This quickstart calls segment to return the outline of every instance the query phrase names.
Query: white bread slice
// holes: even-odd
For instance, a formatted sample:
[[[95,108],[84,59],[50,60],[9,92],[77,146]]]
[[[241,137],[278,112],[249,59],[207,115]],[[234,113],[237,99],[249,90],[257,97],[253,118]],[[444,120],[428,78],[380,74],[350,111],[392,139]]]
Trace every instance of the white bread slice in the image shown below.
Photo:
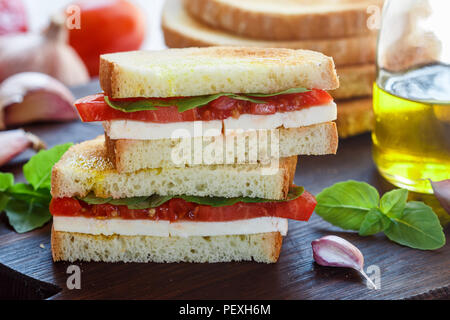
[[[52,255],[54,261],[92,261],[115,262],[156,262],[160,263],[183,262],[208,263],[239,261],[252,261],[267,263],[275,263],[278,259],[281,250],[282,238],[279,232],[239,235],[213,236],[209,237],[195,236],[184,238],[176,237],[130,236],[115,235],[111,236],[94,235],[55,231],[52,227],[51,238]]]
[[[278,129],[255,131],[251,133],[242,133],[231,136],[205,137],[151,140],[111,140],[105,133],[106,146],[109,159],[114,163],[118,172],[133,172],[145,168],[153,168],[216,164],[247,163],[268,163],[272,158],[287,157],[301,155],[313,155],[336,154],[338,139],[336,125],[334,121],[310,126],[286,129],[282,127]],[[174,158],[172,154],[176,154],[185,147],[190,152],[184,157]],[[279,141],[272,144],[272,137]],[[211,154],[223,156],[210,157]]]
[[[186,9],[193,17],[213,27],[227,30],[228,32],[252,38],[271,40],[299,40],[323,38],[348,37],[368,33],[367,21],[370,14],[366,11],[369,6],[376,5],[381,9],[384,0],[323,0],[319,1],[309,0],[254,0],[250,1],[236,0],[183,0]]]
[[[217,46],[225,46],[279,48],[306,49],[324,53],[325,55],[332,56],[336,65],[340,66],[358,64],[373,63],[375,59],[377,32],[372,32],[368,34],[350,37],[289,41],[271,41],[257,40],[236,35],[212,28],[209,26],[196,20],[189,15],[183,7],[180,0],[167,0],[163,9],[162,26],[167,47],[175,48]]]
[[[329,92],[333,97],[335,99],[345,99],[371,96],[372,94],[373,84],[376,78],[376,66],[373,64],[365,64],[361,65],[355,65],[351,66],[339,67],[337,71],[340,79],[340,87],[337,89]]]
[[[337,108],[338,112],[337,125],[339,136],[341,138],[345,138],[371,131],[374,125],[374,117],[372,101],[372,97],[367,97],[365,98],[337,101]]]
[[[107,156],[104,137],[102,136],[96,139],[80,143],[71,147],[53,168],[51,193],[54,198],[79,196],[83,197],[92,191],[99,197],[107,197],[120,198],[142,196],[148,196],[153,194],[166,195],[183,195],[230,197],[237,197],[241,196],[271,199],[285,199],[293,180],[297,161],[297,157],[284,158],[274,161],[267,168],[260,164],[238,165],[220,165],[149,169],[144,169],[131,173],[119,173]]]
[[[332,58],[326,56],[320,53],[306,50],[298,50],[275,48],[211,47],[203,48],[170,49],[159,51],[137,51],[108,54],[100,56],[100,85],[107,96],[115,98],[195,96],[226,92],[233,93],[274,93],[297,87],[314,88],[328,90],[335,89],[340,86]]]

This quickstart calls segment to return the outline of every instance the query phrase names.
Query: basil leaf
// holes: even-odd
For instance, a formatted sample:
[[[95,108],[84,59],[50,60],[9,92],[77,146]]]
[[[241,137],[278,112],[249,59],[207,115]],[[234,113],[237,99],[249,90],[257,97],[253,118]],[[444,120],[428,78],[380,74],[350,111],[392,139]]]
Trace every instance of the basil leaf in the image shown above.
[[[286,94],[301,93],[307,92],[311,91],[311,90],[304,88],[291,88],[277,93],[275,94],[259,94],[261,93],[255,94],[248,94],[249,96],[256,97],[269,97],[273,96]]]
[[[41,150],[28,161],[23,167],[23,172],[26,179],[33,187],[36,190],[40,188],[51,188],[51,175],[52,167],[59,161],[62,156],[73,144],[71,143],[65,143],[67,144],[58,145],[48,150]]]
[[[153,195],[140,202],[134,203],[132,203],[127,205],[129,209],[144,209],[153,208],[157,207],[174,198],[173,196],[165,196]],[[122,200],[126,200],[130,198],[126,198]]]
[[[97,197],[94,193],[90,193],[86,196],[81,198],[77,198],[89,204],[103,204],[107,203],[112,200],[113,200],[112,197],[105,198]]]
[[[315,212],[325,220],[330,223],[343,229],[360,230],[361,225],[364,220],[367,213],[372,209],[378,207],[379,199],[378,191],[367,183],[350,180],[349,181],[337,183],[330,187],[326,188],[316,196],[317,204]]]
[[[386,193],[383,195],[380,201],[380,208],[383,213],[392,218],[399,217],[401,216],[404,209],[406,205],[408,195],[408,191],[405,189],[397,189]]]
[[[51,196],[49,190],[50,189],[42,188],[35,190],[31,185],[22,183],[18,183],[8,189],[8,194],[13,198],[17,200],[25,201],[29,202],[32,200],[44,206],[48,206],[51,200]]]
[[[9,173],[4,173],[0,172],[0,192],[4,192],[5,191],[14,184],[14,178],[13,174]]]
[[[0,193],[0,212],[4,211],[4,209],[6,208],[8,201],[9,203],[10,198],[7,194],[3,193]]]
[[[359,235],[364,236],[373,235],[383,231],[388,228],[391,222],[388,217],[387,217],[377,208],[372,208],[366,215],[363,221],[360,226]]]
[[[223,96],[226,96],[238,100],[249,101],[255,103],[267,103],[264,100],[252,98],[255,97],[269,97],[286,94],[300,93],[311,91],[305,88],[292,88],[277,93],[265,94],[258,93],[246,94],[222,93],[207,95],[188,97],[183,98],[163,99],[153,98],[155,99],[146,99],[127,101],[128,100],[111,101],[108,96],[103,97],[105,101],[111,108],[125,112],[132,112],[148,110],[158,110],[158,107],[165,107],[176,106],[179,113],[206,105],[211,102]]]
[[[20,200],[11,199],[8,203],[5,209],[10,225],[14,228],[16,232],[21,233],[27,232],[37,228],[41,227],[51,219],[51,215],[49,211],[48,206],[43,206],[37,203],[32,199],[29,202]]]
[[[391,224],[384,232],[389,239],[402,245],[417,249],[426,250],[433,250],[442,247],[445,243],[445,236],[442,230],[442,228],[436,215],[430,207],[421,202],[411,201],[406,204],[403,214],[399,217],[391,218]]]
[[[202,197],[183,195],[173,196],[169,195],[167,196],[153,195],[149,197],[139,197],[118,199],[106,198],[98,198],[92,192],[83,198],[78,198],[81,200],[89,204],[103,204],[108,203],[114,205],[125,205],[130,209],[145,209],[157,207],[174,198],[180,198],[186,201],[202,205],[208,205],[214,207],[219,207],[232,205],[239,202],[250,203],[277,202],[289,201],[296,199],[302,195],[304,191],[303,187],[295,186],[291,187],[286,200],[275,200],[258,198],[240,197],[231,198],[215,197]]]

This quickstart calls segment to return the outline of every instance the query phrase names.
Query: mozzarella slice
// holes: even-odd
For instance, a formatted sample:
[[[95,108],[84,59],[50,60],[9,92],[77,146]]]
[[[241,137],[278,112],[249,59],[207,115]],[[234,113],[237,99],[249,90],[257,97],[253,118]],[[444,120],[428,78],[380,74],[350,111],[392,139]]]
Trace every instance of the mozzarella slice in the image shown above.
[[[150,140],[172,138],[170,139],[209,136],[219,136],[222,132],[222,120],[204,121],[174,122],[170,123],[154,123],[130,120],[113,120],[111,121],[104,121],[103,124],[105,131],[111,139],[125,139]]]
[[[129,120],[118,120],[104,121],[103,123],[106,134],[112,139],[124,139],[147,140],[199,137],[206,136],[204,137],[218,136],[225,132],[225,134],[233,134],[237,131],[256,130],[266,130],[275,129],[280,127],[291,128],[306,126],[336,120],[337,116],[337,110],[335,102],[324,105],[311,107],[297,111],[287,112],[281,112],[270,115],[261,115],[243,114],[238,119],[228,118],[224,120],[202,121],[163,123],[157,123]]]
[[[151,220],[103,219],[80,217],[53,216],[53,228],[57,231],[82,233],[96,235],[111,235],[115,234],[131,236],[141,235],[148,236],[159,236],[163,237],[176,236],[180,237],[199,236],[209,236],[228,235],[251,234],[271,232],[280,232],[284,237],[287,233],[288,227],[288,219],[272,217],[264,217],[249,219],[224,222],[197,222],[185,221],[172,223],[164,220],[159,220],[155,221]]]
[[[335,103],[331,102],[330,104],[326,105],[311,107],[296,111],[286,112],[281,112],[270,115],[260,115],[242,114],[238,119],[230,118],[223,120],[225,132],[228,134],[235,130],[249,130],[274,129],[280,127],[289,128],[293,128],[311,125],[335,120],[337,117],[337,108]]]

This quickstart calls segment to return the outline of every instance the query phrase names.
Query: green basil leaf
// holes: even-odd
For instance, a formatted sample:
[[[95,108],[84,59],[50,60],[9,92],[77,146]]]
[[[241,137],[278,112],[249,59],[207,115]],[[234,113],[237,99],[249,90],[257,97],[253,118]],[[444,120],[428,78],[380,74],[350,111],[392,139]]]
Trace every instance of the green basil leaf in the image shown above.
[[[4,211],[4,209],[6,208],[8,201],[9,203],[10,198],[7,194],[3,193],[0,193],[0,212]]]
[[[387,217],[377,208],[372,208],[366,215],[362,223],[359,231],[359,235],[364,236],[373,235],[383,231],[388,228],[391,222],[388,217]]]
[[[4,192],[14,184],[14,178],[13,174],[9,173],[4,173],[0,172],[0,192]]]
[[[14,228],[16,232],[21,233],[27,232],[37,228],[41,227],[45,224],[51,219],[51,215],[49,211],[48,206],[42,206],[37,203],[33,201],[28,202],[20,200],[11,199],[8,203],[5,209],[10,225]]]
[[[334,225],[346,229],[354,230],[358,231],[368,212],[372,209],[378,207],[379,199],[378,191],[367,183],[350,180],[349,181],[337,183],[330,187],[326,188],[316,196],[317,204],[315,212],[325,220]]]
[[[254,93],[250,94],[219,93],[217,94],[197,96],[181,98],[165,99],[160,99],[156,98],[152,99],[130,100],[131,101],[124,100],[114,101],[110,100],[108,96],[103,97],[105,101],[111,108],[125,112],[132,112],[148,110],[158,110],[158,107],[165,107],[176,106],[180,113],[188,110],[203,106],[223,96],[226,96],[238,100],[249,101],[255,103],[267,103],[264,100],[252,98],[255,97],[270,97],[284,94],[301,93],[311,91],[305,88],[292,88],[277,93],[267,94]]]
[[[380,201],[380,208],[383,213],[392,218],[399,217],[401,216],[406,205],[407,200],[408,196],[408,191],[405,189],[397,189],[386,193],[383,195]]]
[[[249,96],[256,97],[268,97],[285,94],[302,93],[311,91],[311,90],[304,88],[291,88],[277,93],[275,94],[259,94],[261,93],[255,94],[248,94]]]
[[[412,201],[407,203],[401,217],[397,217],[391,218],[391,224],[384,232],[389,239],[395,242],[412,248],[424,250],[433,250],[442,247],[445,243],[445,237],[442,228],[436,215],[431,208],[422,202]]]
[[[33,201],[40,204],[44,206],[48,206],[51,200],[50,190],[46,188],[42,188],[35,190],[30,184],[19,183],[9,188],[8,193],[14,199],[23,201],[28,202]]]
[[[41,150],[28,161],[23,167],[23,171],[24,175],[27,180],[33,187],[36,190],[40,188],[51,188],[51,175],[52,167],[59,161],[61,157],[73,144],[71,143],[65,143],[67,144],[58,145],[48,150]]]
[[[302,195],[304,191],[304,187],[293,186],[290,190],[286,200],[274,200],[258,198],[240,197],[231,198],[213,197],[201,197],[184,195],[174,196],[165,196],[153,195],[149,197],[140,197],[117,199],[96,197],[92,192],[85,197],[79,199],[89,204],[100,204],[109,203],[113,205],[126,205],[130,209],[145,209],[157,207],[174,198],[180,198],[186,201],[196,203],[196,204],[207,205],[214,207],[219,207],[232,205],[239,202],[250,203],[277,202],[289,201],[296,199]]]
[[[127,205],[129,209],[144,209],[153,208],[157,207],[174,198],[173,196],[165,196],[153,195],[149,197],[148,198],[147,196],[145,200],[139,202],[128,204]],[[127,200],[130,198],[126,198],[122,200]]]

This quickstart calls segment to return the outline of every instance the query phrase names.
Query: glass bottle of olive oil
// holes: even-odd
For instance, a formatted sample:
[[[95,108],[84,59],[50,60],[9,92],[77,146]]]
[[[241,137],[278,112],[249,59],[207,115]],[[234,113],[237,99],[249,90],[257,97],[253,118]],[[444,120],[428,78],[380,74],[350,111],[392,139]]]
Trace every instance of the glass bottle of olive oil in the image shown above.
[[[378,73],[377,81],[374,85],[373,101],[376,122],[373,134],[373,152],[374,160],[381,174],[394,185],[418,192],[425,193],[433,193],[428,179],[435,181],[450,179],[450,65],[442,64],[432,64],[399,73],[393,73],[380,69]]]

